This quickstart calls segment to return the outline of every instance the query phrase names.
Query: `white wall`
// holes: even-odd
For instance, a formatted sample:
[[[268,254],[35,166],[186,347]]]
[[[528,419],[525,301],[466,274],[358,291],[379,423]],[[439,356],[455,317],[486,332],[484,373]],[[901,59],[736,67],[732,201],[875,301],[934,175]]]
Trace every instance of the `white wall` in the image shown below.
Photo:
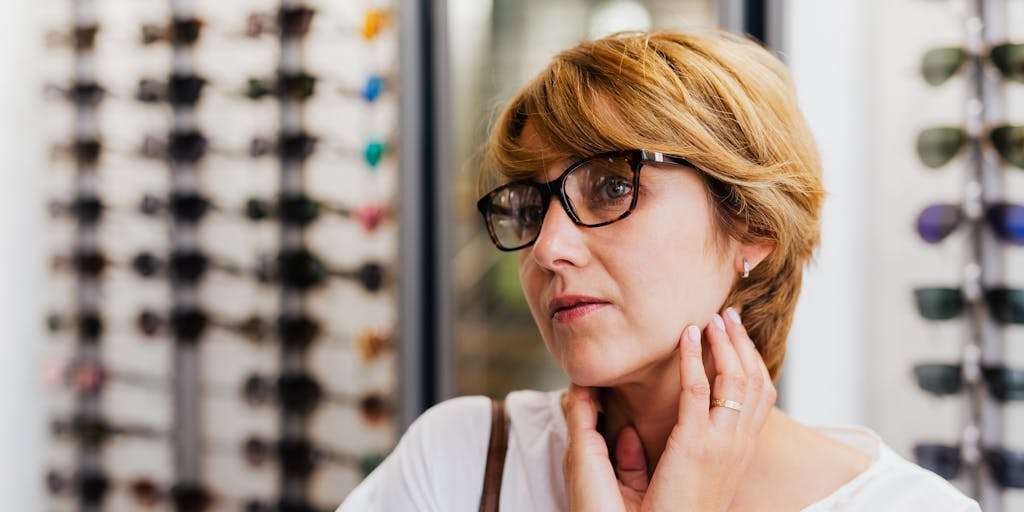
[[[809,424],[862,423],[867,422],[864,341],[867,333],[865,311],[868,290],[865,285],[866,259],[865,227],[863,212],[868,143],[866,139],[868,86],[864,70],[867,53],[863,44],[865,9],[864,2],[856,0],[791,0],[786,3],[783,46],[797,89],[799,101],[818,142],[824,168],[824,184],[829,194],[825,204],[822,221],[822,243],[815,263],[805,273],[805,283],[792,328],[783,375],[784,409],[797,419]]]
[[[41,202],[43,182],[43,150],[39,137],[33,136],[40,127],[34,111],[42,92],[34,65],[40,52],[39,43],[41,37],[34,24],[35,2],[6,2],[0,21],[0,67],[5,78],[0,82],[0,455],[0,510],[42,511],[41,486],[43,442],[46,434],[39,386],[37,359],[43,334],[42,284],[45,267],[42,232],[45,204]]]

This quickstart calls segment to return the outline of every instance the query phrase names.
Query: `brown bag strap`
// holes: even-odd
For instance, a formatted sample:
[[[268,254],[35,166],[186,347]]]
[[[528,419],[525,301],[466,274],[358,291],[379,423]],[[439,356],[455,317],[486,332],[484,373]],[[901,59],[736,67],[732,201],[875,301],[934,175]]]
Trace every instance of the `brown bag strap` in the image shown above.
[[[492,400],[492,415],[491,430],[480,507],[480,512],[497,512],[499,508],[499,502],[503,470],[508,441],[508,421],[503,401]]]

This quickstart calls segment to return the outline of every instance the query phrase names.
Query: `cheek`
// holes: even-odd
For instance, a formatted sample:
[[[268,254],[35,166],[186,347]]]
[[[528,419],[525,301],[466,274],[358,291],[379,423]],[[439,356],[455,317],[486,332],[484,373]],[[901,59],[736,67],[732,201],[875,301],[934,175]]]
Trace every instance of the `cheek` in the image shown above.
[[[535,315],[535,320],[541,319],[536,316],[538,312],[538,306],[537,302],[542,289],[543,284],[540,279],[536,265],[529,263],[528,249],[520,251],[518,258],[518,273],[520,284],[523,290],[526,300],[531,311]]]

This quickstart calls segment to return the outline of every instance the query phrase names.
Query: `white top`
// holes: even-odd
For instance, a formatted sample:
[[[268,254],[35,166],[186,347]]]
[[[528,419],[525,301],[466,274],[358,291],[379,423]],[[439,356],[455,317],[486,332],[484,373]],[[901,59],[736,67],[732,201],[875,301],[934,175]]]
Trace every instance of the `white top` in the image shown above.
[[[393,451],[343,502],[337,512],[441,512],[478,511],[491,423],[491,402],[486,396],[466,396],[450,399],[432,407],[413,422]],[[561,390],[547,392],[523,390],[509,393],[505,401],[511,425],[499,507],[506,511],[566,511],[568,506],[562,469],[562,459],[567,437],[567,427],[560,405]],[[868,511],[875,512],[921,510],[933,512],[980,512],[979,505],[941,477],[914,464],[895,453],[870,429],[858,426],[816,427],[816,429],[869,455],[874,461],[865,471],[824,499],[805,508],[802,512],[847,511]]]

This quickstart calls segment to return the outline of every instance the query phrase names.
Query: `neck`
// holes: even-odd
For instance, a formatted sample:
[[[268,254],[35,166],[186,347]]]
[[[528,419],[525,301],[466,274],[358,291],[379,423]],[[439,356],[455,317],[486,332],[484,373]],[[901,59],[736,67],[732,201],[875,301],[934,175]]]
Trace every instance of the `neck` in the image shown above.
[[[614,458],[616,438],[625,426],[633,426],[637,431],[644,447],[649,476],[652,475],[663,452],[669,436],[678,420],[680,385],[678,366],[678,354],[674,352],[664,363],[645,369],[645,375],[629,382],[602,389],[601,398],[604,421],[597,426],[606,440],[610,454]],[[760,467],[759,460],[770,456],[767,449],[773,446],[785,430],[786,416],[774,406],[759,434],[755,444],[757,448],[750,469]],[[705,367],[708,372],[711,389],[714,389],[714,366],[707,361]]]

